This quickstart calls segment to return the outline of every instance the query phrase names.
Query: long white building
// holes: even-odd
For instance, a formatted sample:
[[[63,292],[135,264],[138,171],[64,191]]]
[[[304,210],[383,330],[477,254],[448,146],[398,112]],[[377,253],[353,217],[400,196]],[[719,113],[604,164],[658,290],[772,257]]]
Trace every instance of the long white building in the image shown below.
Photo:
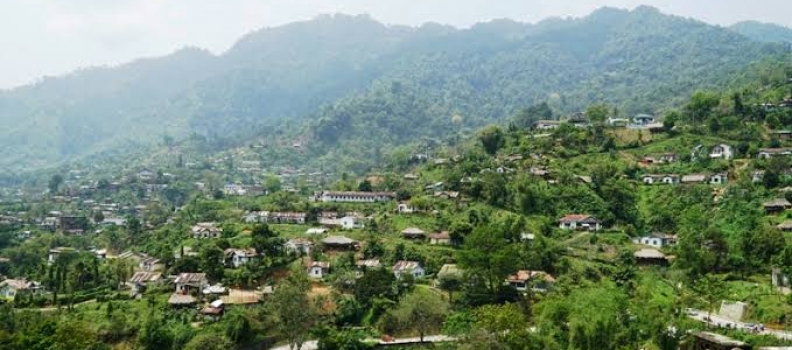
[[[341,202],[364,203],[369,203],[389,201],[395,199],[396,195],[392,192],[366,192],[344,191],[324,191],[316,198],[320,201],[325,202]]]

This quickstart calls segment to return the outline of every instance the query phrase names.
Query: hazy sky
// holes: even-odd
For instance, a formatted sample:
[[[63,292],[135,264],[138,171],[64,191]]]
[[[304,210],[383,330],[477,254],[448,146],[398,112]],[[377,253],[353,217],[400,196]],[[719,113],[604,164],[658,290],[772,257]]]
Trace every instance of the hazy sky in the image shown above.
[[[530,23],[551,16],[582,16],[603,5],[630,8],[643,4],[659,7],[663,12],[693,17],[712,23],[726,25],[749,19],[781,24],[792,27],[792,1],[786,0],[474,0],[0,0],[0,89],[28,83],[46,75],[58,75],[86,66],[116,64],[140,57],[163,55],[184,46],[199,46],[219,54],[229,48],[237,38],[255,29],[311,18],[319,14],[336,13],[360,14],[366,13],[385,23],[417,25],[429,21],[464,27],[479,22],[503,17]]]

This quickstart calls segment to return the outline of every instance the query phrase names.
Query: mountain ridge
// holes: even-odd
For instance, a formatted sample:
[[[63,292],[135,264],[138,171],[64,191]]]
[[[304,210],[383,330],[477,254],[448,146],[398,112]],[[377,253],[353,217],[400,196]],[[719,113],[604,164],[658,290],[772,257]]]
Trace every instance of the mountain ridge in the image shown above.
[[[668,95],[681,86],[680,97],[695,87],[704,87],[762,57],[784,52],[780,46],[753,42],[733,32],[697,21],[663,14],[651,7],[632,10],[601,9],[584,18],[550,19],[533,24],[502,20],[482,23],[464,30],[432,23],[419,27],[387,26],[366,16],[334,15],[248,33],[225,53],[216,56],[202,49],[184,49],[163,58],[138,60],[118,67],[90,69],[17,89],[0,92],[0,167],[13,170],[51,167],[95,154],[145,147],[167,136],[179,139],[194,134],[226,140],[268,129],[282,130],[283,124],[316,126],[337,116],[326,114],[351,100],[363,103],[373,94],[399,96],[387,87],[399,82],[416,99],[393,118],[409,121],[420,114],[422,123],[443,133],[450,128],[447,115],[459,111],[476,117],[465,118],[465,127],[474,127],[508,117],[518,109],[557,95],[556,110],[571,111],[598,99],[615,103],[629,111],[645,111],[655,108],[648,91],[637,97],[629,95],[648,89]],[[367,108],[376,115],[391,113],[381,101]],[[403,132],[394,122],[379,122],[373,126]],[[681,51],[698,67],[674,57]]]

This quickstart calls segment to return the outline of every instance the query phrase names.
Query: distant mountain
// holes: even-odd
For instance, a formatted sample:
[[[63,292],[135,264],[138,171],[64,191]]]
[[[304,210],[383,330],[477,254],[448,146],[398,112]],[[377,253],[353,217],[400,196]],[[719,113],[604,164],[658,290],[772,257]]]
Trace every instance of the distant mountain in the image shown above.
[[[775,24],[769,23],[765,23],[754,21],[745,21],[734,24],[728,28],[732,30],[754,40],[762,42],[769,42],[776,43],[781,42],[792,43],[792,29],[790,28]]]
[[[515,111],[543,100],[559,111],[575,111],[594,101],[605,101],[631,112],[650,112],[698,88],[718,85],[734,72],[763,57],[786,52],[782,45],[759,43],[726,29],[663,14],[652,8],[642,7],[632,11],[604,8],[580,19],[551,19],[533,25],[504,20],[484,23],[462,30],[433,23],[418,27],[386,26],[365,16],[328,16],[250,33],[220,57],[198,49],[185,49],[165,57],[141,60],[117,67],[85,70],[0,94],[0,170],[38,169],[98,154],[119,154],[161,141],[165,135],[181,138],[193,135],[205,137],[208,142],[296,132],[304,125],[303,137],[316,156],[341,155],[361,156],[419,138],[445,135],[455,127],[474,127],[511,116]],[[463,115],[462,125],[452,125],[451,115]]]

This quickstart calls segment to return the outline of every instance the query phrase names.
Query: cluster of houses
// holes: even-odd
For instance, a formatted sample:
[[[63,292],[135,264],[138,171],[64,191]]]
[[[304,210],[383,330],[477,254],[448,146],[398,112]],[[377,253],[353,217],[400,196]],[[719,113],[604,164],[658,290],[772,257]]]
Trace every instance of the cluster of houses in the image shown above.
[[[666,185],[685,184],[701,184],[724,185],[728,183],[728,173],[720,173],[712,174],[700,173],[698,174],[679,175],[673,174],[646,174],[641,177],[641,181],[645,184],[649,185],[660,184]]]

